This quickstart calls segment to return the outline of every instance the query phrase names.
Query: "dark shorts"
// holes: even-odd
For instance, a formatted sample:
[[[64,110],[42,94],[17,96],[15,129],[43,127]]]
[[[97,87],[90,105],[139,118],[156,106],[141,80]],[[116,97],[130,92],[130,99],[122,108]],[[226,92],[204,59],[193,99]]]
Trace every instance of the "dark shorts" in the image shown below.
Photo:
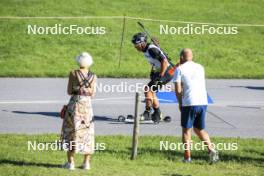
[[[205,105],[201,105],[203,106],[190,106],[182,107],[181,116],[181,126],[184,128],[190,128],[194,127],[198,129],[204,129],[205,127],[205,119],[207,106]]]
[[[164,85],[171,81],[173,77],[173,76],[166,72],[164,76],[165,77],[162,77],[160,81],[162,81],[158,84],[157,85],[157,81],[156,81],[160,74],[161,73],[154,73],[152,74],[150,79],[152,80],[147,84],[149,88],[155,92],[161,89],[163,85]]]

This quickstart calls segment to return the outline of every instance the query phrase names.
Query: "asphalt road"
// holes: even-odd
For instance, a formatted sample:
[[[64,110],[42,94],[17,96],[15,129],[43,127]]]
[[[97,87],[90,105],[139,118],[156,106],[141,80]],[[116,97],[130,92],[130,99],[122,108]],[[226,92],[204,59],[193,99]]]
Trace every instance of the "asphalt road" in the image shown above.
[[[61,106],[67,102],[69,97],[66,93],[67,79],[55,78],[0,78],[0,133],[24,133],[28,134],[51,133],[60,133],[62,120],[58,117]],[[208,109],[208,113],[206,119],[206,128],[211,136],[215,136],[255,138],[264,138],[264,80],[207,80],[207,89],[214,102]],[[97,135],[132,135],[133,124],[121,123],[116,120],[119,115],[134,114],[134,100],[135,92],[122,93],[119,85],[123,84],[125,88],[131,88],[137,84],[140,86],[148,81],[145,79],[110,79],[100,78],[98,82],[97,94],[93,101],[93,106],[95,117],[95,129]],[[172,116],[172,123],[161,123],[157,125],[147,123],[140,125],[140,135],[170,135],[181,136],[180,115],[176,104],[160,104],[163,114]],[[109,92],[112,85],[117,85],[113,87],[114,92]],[[142,102],[141,107],[141,111],[143,111],[144,105]]]

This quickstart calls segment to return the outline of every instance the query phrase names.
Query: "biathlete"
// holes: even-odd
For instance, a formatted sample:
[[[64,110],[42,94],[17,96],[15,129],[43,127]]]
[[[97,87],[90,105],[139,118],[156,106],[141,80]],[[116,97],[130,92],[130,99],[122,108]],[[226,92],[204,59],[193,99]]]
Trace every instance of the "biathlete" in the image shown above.
[[[152,43],[147,43],[147,35],[144,33],[140,32],[140,33],[135,34],[132,39],[132,43],[133,43],[135,48],[140,52],[143,52],[146,59],[150,64],[151,66],[150,78],[150,82],[146,85],[144,90],[145,96],[146,105],[145,110],[143,114],[144,120],[151,120],[155,123],[159,123],[159,122],[162,118],[162,114],[159,107],[159,102],[157,98],[156,93],[161,87],[171,81],[173,77],[176,66],[173,65],[170,61],[166,54],[156,45]],[[152,107],[154,111],[152,115],[151,113]]]

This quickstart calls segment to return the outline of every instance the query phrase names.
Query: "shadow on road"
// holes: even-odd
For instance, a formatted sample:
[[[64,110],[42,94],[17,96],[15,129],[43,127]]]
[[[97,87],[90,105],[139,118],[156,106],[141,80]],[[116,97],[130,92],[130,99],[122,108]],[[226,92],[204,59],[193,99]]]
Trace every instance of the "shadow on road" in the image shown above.
[[[41,115],[49,117],[58,118],[60,118],[60,116],[59,112],[34,112],[18,111],[11,111],[12,113],[21,114],[36,115]],[[101,116],[95,115],[94,118],[96,121],[116,121],[118,120],[105,116]],[[8,111],[4,110],[2,110],[6,112]]]
[[[58,118],[59,116],[59,112],[33,112],[19,111],[11,111],[12,113],[23,114],[36,115],[40,115],[52,117]]]
[[[264,87],[258,86],[229,86],[232,88],[245,88],[255,90],[264,90]]]

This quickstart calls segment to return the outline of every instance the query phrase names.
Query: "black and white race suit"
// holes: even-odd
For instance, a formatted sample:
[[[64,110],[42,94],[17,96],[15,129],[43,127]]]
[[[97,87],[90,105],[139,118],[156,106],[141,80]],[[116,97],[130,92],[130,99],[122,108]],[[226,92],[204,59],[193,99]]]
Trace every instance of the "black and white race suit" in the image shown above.
[[[164,85],[171,81],[173,77],[174,76],[169,73],[169,70],[173,68],[173,64],[169,61],[166,55],[160,48],[153,44],[147,44],[147,45],[144,51],[144,55],[146,59],[152,67],[152,71],[150,75],[150,77],[151,81],[148,84],[149,87],[153,87],[153,91],[154,89],[155,91],[159,88],[157,84],[157,80],[159,83],[159,84]],[[161,62],[166,59],[168,61],[167,64],[167,68],[165,73],[163,77],[160,77],[161,69]]]

